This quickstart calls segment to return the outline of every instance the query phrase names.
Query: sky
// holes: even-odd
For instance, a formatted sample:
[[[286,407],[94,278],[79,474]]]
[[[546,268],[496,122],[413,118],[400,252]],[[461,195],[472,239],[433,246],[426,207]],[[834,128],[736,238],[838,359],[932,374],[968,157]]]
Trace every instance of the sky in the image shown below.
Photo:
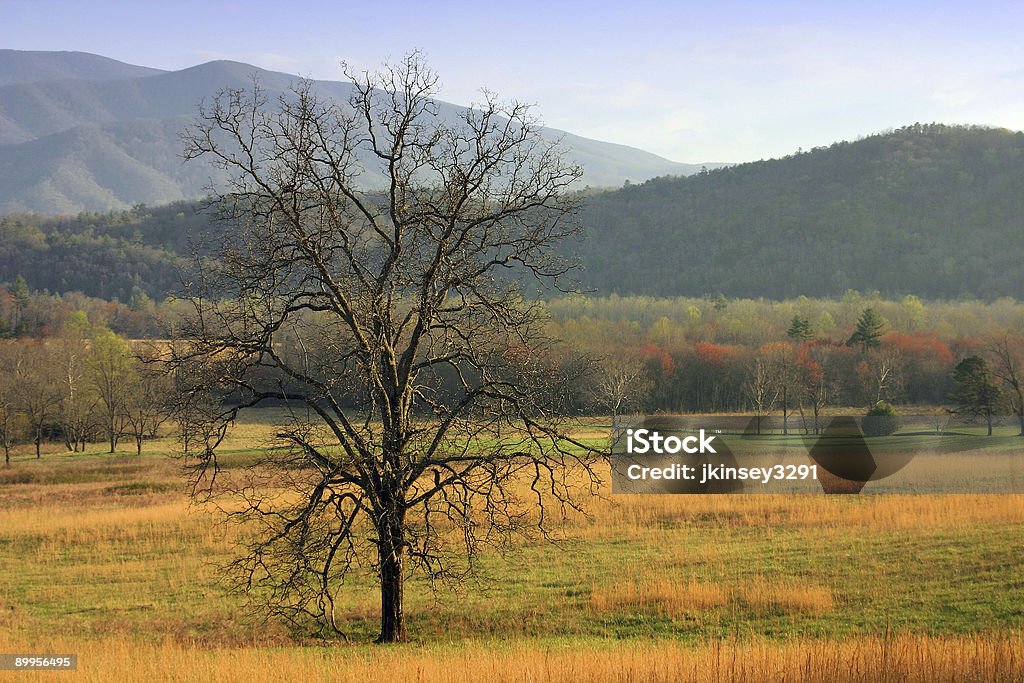
[[[514,1],[270,2],[74,0],[0,0],[0,48],[86,51],[145,66],[176,70],[214,59],[230,59],[319,79],[342,80],[341,60],[358,69],[369,69],[420,48],[441,80],[440,99],[465,105],[479,100],[482,87],[506,99],[532,103],[546,125],[600,140],[630,145],[682,162],[738,162],[777,157],[918,122],[962,123],[1024,129],[1024,2],[828,2],[610,2]]]

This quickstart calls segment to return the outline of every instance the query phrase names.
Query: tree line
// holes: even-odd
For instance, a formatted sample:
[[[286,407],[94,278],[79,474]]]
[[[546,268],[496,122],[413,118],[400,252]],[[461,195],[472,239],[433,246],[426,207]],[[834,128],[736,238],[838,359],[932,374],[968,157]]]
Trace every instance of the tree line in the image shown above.
[[[89,443],[103,442],[113,454],[123,438],[131,438],[137,453],[141,453],[145,440],[156,437],[161,426],[168,418],[173,386],[170,376],[146,362],[148,353],[144,346],[133,347],[127,340],[105,327],[91,325],[86,315],[80,311],[71,315],[57,334],[45,339],[26,338],[0,341],[0,445],[3,449],[5,465],[9,465],[12,448],[20,444],[32,444],[37,458],[41,457],[44,442],[60,442],[68,451],[83,452]]]
[[[138,288],[125,302],[97,298],[75,291],[59,294],[31,289],[25,278],[18,274],[10,283],[0,284],[0,339],[15,338],[45,338],[57,336],[71,316],[79,312],[85,313],[92,324],[106,327],[128,339],[161,338],[171,335],[178,326],[187,304],[173,299],[155,301]]]
[[[989,304],[927,304],[912,296],[894,302],[850,292],[841,300],[794,300],[782,302],[725,299],[569,298],[549,303],[555,334],[569,343],[565,363],[577,362],[579,354],[596,360],[594,369],[575,389],[575,402],[582,412],[751,412],[757,415],[777,414],[807,430],[818,430],[823,409],[841,407],[867,410],[880,402],[931,409],[937,407],[968,416],[1014,415],[1024,421],[1020,377],[1024,356],[1024,306],[1008,300]]]
[[[759,414],[785,413],[814,429],[815,415],[832,406],[869,408],[879,401],[900,405],[943,406],[977,416],[1021,413],[1017,365],[1024,320],[1024,305],[1006,298],[991,302],[927,302],[910,295],[896,300],[850,290],[838,299],[799,298],[781,301],[711,297],[610,297],[564,296],[544,301],[549,336],[562,342],[550,348],[550,362],[561,364],[575,378],[564,386],[563,410],[577,415],[627,412],[700,412],[747,411]],[[185,299],[156,302],[142,297],[127,305],[75,294],[56,295],[30,291],[21,278],[0,290],[0,336],[9,338],[4,347],[26,358],[67,346],[68,330],[109,330],[118,338],[155,339],[173,337],[190,304]],[[75,431],[67,419],[59,419],[62,401],[51,401],[40,427],[39,410],[21,409],[17,426],[10,431],[23,441],[29,433],[60,441]],[[457,373],[441,373],[436,377],[438,397],[456,393]],[[362,396],[351,387],[336,399],[343,405],[357,405]],[[94,439],[111,433],[92,418]],[[80,343],[91,343],[92,331],[78,334]],[[960,362],[978,358],[956,375]],[[30,382],[32,375],[23,371],[20,383]],[[47,392],[25,391],[26,395],[46,396]],[[132,434],[130,425],[116,431]]]
[[[9,214],[0,216],[0,281],[12,282],[20,272],[32,289],[61,293],[79,291],[101,299],[128,302],[140,293],[157,300],[180,288],[180,254],[187,254],[188,236],[202,221],[196,219],[194,208],[171,205],[152,212],[141,205],[130,211],[102,213],[83,213],[73,217],[61,216],[51,217],[32,214]]]

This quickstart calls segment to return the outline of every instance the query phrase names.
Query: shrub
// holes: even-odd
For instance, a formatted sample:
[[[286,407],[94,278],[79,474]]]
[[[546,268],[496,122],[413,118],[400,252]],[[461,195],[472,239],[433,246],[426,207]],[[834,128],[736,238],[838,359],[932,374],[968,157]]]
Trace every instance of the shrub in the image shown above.
[[[862,422],[862,431],[867,436],[883,436],[892,434],[900,428],[900,420],[898,412],[891,404],[885,401],[879,401],[868,411]]]

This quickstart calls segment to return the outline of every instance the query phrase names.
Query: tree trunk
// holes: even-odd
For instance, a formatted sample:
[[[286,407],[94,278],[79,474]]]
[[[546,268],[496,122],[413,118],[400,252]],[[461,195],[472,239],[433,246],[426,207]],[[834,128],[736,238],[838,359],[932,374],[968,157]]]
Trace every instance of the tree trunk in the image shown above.
[[[1024,409],[1018,413],[1019,427],[1019,436],[1024,437]]]
[[[784,385],[783,390],[783,435],[786,436],[788,435],[788,404],[787,389]]]
[[[404,513],[394,512],[386,515],[385,523],[381,524],[380,542],[378,548],[381,591],[381,629],[377,643],[394,643],[406,641],[404,609]]]

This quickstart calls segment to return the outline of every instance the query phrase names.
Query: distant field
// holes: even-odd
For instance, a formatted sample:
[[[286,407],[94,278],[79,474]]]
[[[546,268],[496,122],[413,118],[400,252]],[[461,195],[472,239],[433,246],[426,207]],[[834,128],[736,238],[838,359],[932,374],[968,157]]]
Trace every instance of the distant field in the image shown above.
[[[760,496],[613,496],[592,500],[589,518],[578,516],[566,523],[561,544],[527,542],[508,556],[486,555],[483,585],[434,595],[420,578],[409,585],[408,615],[413,644],[382,648],[364,644],[377,633],[377,598],[371,578],[353,582],[340,607],[353,644],[316,642],[246,616],[242,598],[223,593],[217,565],[231,557],[235,529],[219,525],[212,513],[189,505],[178,461],[165,457],[175,447],[170,439],[150,445],[144,456],[48,453],[39,461],[22,453],[0,477],[0,652],[74,652],[80,654],[78,679],[87,680],[428,680],[816,680],[1024,680],[1024,495]],[[244,459],[267,443],[271,429],[260,420],[241,423],[225,445],[228,457]],[[589,425],[587,436],[600,437],[598,426]]]

